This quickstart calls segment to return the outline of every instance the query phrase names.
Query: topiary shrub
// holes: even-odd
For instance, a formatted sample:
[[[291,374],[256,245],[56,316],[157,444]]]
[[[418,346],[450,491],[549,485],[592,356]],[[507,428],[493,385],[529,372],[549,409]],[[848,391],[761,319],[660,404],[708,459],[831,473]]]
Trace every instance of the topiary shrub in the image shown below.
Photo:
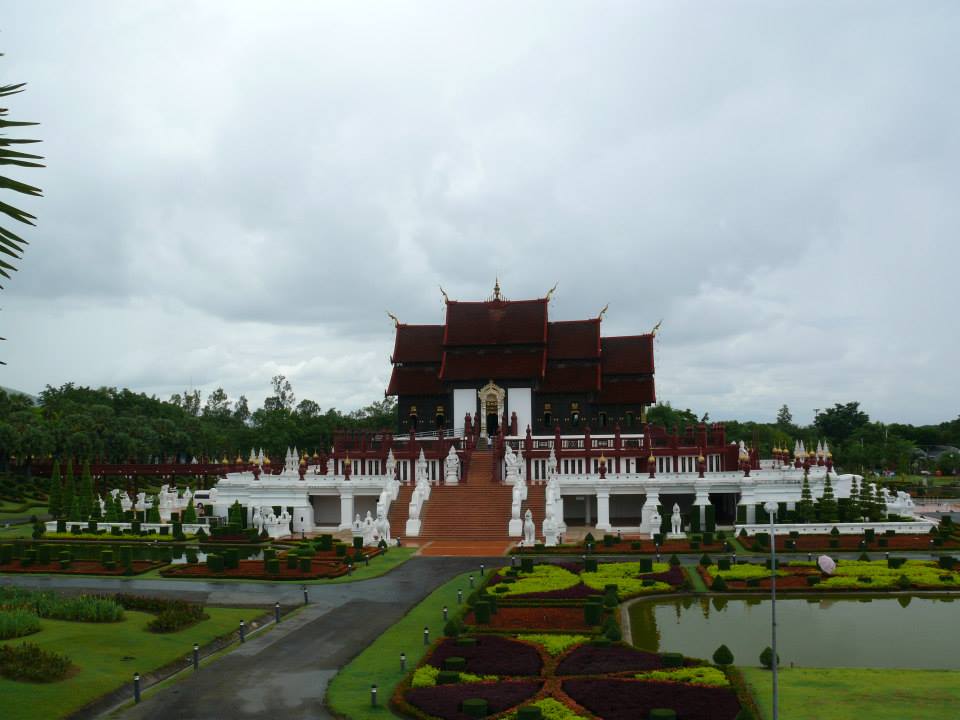
[[[460,673],[455,671],[446,670],[442,670],[437,674],[436,683],[437,685],[452,684],[458,683],[460,678]]]
[[[296,553],[290,552],[286,557],[286,565],[288,569],[295,569],[298,567],[299,557]]]
[[[335,547],[335,555],[338,557],[345,557],[347,553],[347,549],[346,545],[342,544],[337,544]]]
[[[721,644],[713,654],[712,658],[715,664],[719,666],[724,667],[734,664],[734,656],[728,647],[724,644]]]
[[[274,557],[269,559],[265,561],[266,565],[266,570],[268,574],[277,575],[280,573],[280,566],[279,559]]]
[[[516,720],[541,720],[543,713],[541,708],[535,705],[528,705],[518,709],[516,717]]]
[[[887,558],[887,568],[894,569],[898,569],[906,562],[906,558],[902,557],[891,557]]]
[[[661,661],[664,668],[679,668],[683,666],[684,659],[682,654],[670,652],[661,653]]]
[[[584,539],[584,545],[591,545],[595,544],[595,539],[591,532],[590,534],[588,531]]]
[[[663,533],[654,533],[652,538],[656,546],[661,546],[663,543]]]
[[[445,625],[443,631],[444,635],[452,638],[456,638],[461,634],[463,629],[462,624],[458,618],[454,617],[448,620]],[[458,669],[456,668],[448,668],[451,669]]]
[[[443,669],[451,671],[466,671],[466,660],[464,657],[456,656],[452,656],[446,658],[443,662]]]
[[[640,550],[642,547],[642,543],[639,541],[632,541],[631,544],[631,549],[634,550]]]
[[[822,579],[816,575],[806,575],[806,581],[807,585],[812,587],[819,583]]]
[[[50,563],[51,553],[49,545],[39,545],[37,549],[37,560],[38,564],[46,565]]]
[[[525,557],[521,559],[521,571],[526,573],[530,573],[534,572],[534,562],[533,558]]]
[[[727,590],[727,584],[723,577],[718,575],[714,578],[710,588],[712,591],[721,592]]]
[[[644,558],[640,558],[638,561],[639,569],[639,573],[649,573],[653,571],[653,559],[648,557]]]
[[[648,720],[676,720],[677,716],[675,711],[671,709],[661,708],[652,708],[648,715]]]
[[[474,613],[475,619],[478,624],[489,624],[491,615],[491,609],[489,601],[478,601],[474,606]]]
[[[473,718],[480,718],[485,717],[488,713],[488,704],[486,699],[478,698],[471,698],[463,701],[461,705],[461,711],[466,715]]]
[[[768,646],[760,653],[759,659],[762,666],[767,669],[772,669],[773,663],[773,650]],[[781,662],[778,655],[776,661],[778,668]]]
[[[718,569],[722,571],[726,570],[730,570],[731,563],[729,558],[724,557],[719,559],[717,563]]]
[[[476,638],[470,637],[458,637],[456,641],[456,645],[462,647],[474,647],[478,644]]]
[[[597,572],[597,565],[598,567],[597,559],[593,557],[586,557],[585,563],[584,572]]]
[[[670,567],[678,567],[682,564],[677,554],[672,554],[669,560]]]
[[[585,624],[589,626],[594,626],[599,624],[601,619],[603,610],[601,605],[596,603],[587,603],[584,607],[584,612]]]
[[[709,567],[712,563],[712,561],[708,554],[704,553],[700,559],[699,564],[704,567]]]
[[[312,570],[312,559],[309,557],[299,557],[299,569],[301,573],[309,574]]]
[[[614,617],[612,615],[606,619],[604,627],[604,637],[612,642],[619,642],[622,638],[622,632]]]
[[[216,573],[222,573],[224,570],[224,560],[223,556],[216,554],[209,554],[207,557],[207,566],[210,571]]]
[[[700,545],[701,545],[699,541],[690,541],[689,546],[691,550],[695,550],[700,549]]]
[[[616,544],[617,540],[616,536],[611,535],[606,533],[603,538],[603,543],[605,547],[612,547]]]
[[[830,530],[830,535],[835,537],[839,536],[840,532],[836,526],[835,526]]]

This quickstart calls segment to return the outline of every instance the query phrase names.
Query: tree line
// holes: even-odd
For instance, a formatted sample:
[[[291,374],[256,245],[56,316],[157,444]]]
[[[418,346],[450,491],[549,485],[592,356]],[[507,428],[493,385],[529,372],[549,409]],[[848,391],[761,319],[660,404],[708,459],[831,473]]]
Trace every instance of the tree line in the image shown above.
[[[233,459],[239,455],[246,459],[251,447],[263,448],[265,453],[282,457],[290,445],[308,452],[330,448],[334,430],[378,430],[395,426],[395,402],[389,398],[345,414],[333,407],[323,410],[317,402],[306,398],[298,402],[289,381],[282,374],[271,379],[271,391],[259,409],[251,411],[247,398],[242,395],[232,401],[222,388],[215,389],[204,401],[199,391],[185,391],[166,400],[125,389],[108,387],[92,388],[68,383],[56,388],[47,385],[36,404],[28,397],[0,391],[0,468],[28,472],[32,465],[54,458],[111,463],[189,462],[192,458]]]

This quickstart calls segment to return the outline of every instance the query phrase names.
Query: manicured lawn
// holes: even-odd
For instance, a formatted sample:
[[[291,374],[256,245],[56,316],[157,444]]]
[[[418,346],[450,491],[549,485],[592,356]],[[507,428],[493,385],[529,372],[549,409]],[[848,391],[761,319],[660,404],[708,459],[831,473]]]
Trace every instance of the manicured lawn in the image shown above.
[[[955,715],[953,710],[960,702],[960,671],[904,670],[833,668],[824,669],[804,668],[780,668],[779,677],[780,717],[792,720],[860,720],[865,717],[874,720],[938,720]],[[757,668],[743,667],[742,671],[756,698],[766,720],[771,718],[772,689],[770,672]]]
[[[684,570],[691,582],[694,592],[707,592],[708,589],[702,578],[695,568],[687,567]]]
[[[14,525],[7,527],[0,527],[0,542],[7,540],[19,538],[31,538],[33,528],[30,523],[24,523],[26,524]]]
[[[4,699],[2,715],[5,720],[31,720],[35,718],[60,718],[78,709],[96,698],[130,682],[135,671],[143,674],[180,658],[186,659],[190,655],[194,641],[202,645],[237,628],[241,618],[250,621],[259,611],[251,609],[233,609],[207,608],[210,619],[179,632],[167,634],[157,634],[146,631],[146,625],[154,616],[146,613],[126,611],[125,620],[119,623],[84,623],[42,619],[40,632],[25,638],[4,641],[0,644],[16,644],[25,641],[68,655],[80,671],[64,681],[47,684],[22,683],[0,678],[0,698]]]
[[[394,716],[387,706],[394,689],[406,674],[400,671],[399,657],[401,652],[406,652],[408,671],[415,667],[424,655],[423,630],[425,626],[430,628],[431,640],[442,637],[442,606],[447,605],[451,610],[451,616],[457,607],[456,594],[458,588],[463,589],[465,596],[469,591],[468,575],[476,573],[467,572],[442,585],[382,635],[339,672],[328,688],[327,703],[337,714],[356,720],[364,718],[389,718]],[[378,708],[370,708],[370,684],[378,684]]]

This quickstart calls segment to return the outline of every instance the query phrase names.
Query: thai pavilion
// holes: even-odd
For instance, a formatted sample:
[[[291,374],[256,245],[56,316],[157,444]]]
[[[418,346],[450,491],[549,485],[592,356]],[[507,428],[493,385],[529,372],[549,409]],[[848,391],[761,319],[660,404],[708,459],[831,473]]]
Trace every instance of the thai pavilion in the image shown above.
[[[834,474],[831,454],[825,444],[809,452],[798,440],[793,450],[774,448],[773,458],[760,460],[756,449],[727,436],[721,423],[667,429],[646,423],[646,409],[655,401],[653,332],[606,338],[601,332],[603,314],[588,320],[553,320],[548,316],[551,294],[532,300],[506,300],[497,284],[488,300],[477,302],[447,300],[443,325],[396,324],[388,394],[398,397],[397,427],[377,432],[337,433],[329,452],[308,457],[292,449],[282,464],[252,453],[247,463],[226,475],[207,499],[215,516],[226,516],[228,506],[239,501],[250,520],[267,517],[296,533],[389,526],[393,537],[426,540],[443,538],[500,539],[520,536],[529,511],[538,538],[559,535],[576,526],[631,533],[659,533],[673,519],[694,530],[736,525],[754,531],[768,501],[787,511],[799,501],[805,474],[814,498],[822,496],[828,476],[836,497],[846,497],[859,476]],[[889,511],[909,515],[910,498],[885,496]]]

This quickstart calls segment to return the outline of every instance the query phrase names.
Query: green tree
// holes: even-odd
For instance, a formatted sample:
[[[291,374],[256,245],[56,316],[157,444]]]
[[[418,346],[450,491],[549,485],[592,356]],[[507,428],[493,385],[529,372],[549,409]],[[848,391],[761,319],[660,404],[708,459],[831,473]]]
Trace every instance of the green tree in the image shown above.
[[[159,500],[158,496],[154,495],[150,497],[151,504],[146,514],[146,522],[153,523],[160,523],[161,519],[159,509]]]
[[[877,484],[873,486],[871,494],[870,521],[875,522],[879,522],[886,516],[886,505],[878,489]]]
[[[817,505],[819,519],[823,522],[835,522],[838,517],[838,507],[835,499],[829,472],[827,473],[824,483],[823,493]]]
[[[105,507],[106,515],[105,520],[108,522],[121,522],[122,515],[118,507],[117,500],[108,494],[105,501]]]
[[[797,504],[795,509],[796,515],[800,522],[810,522],[814,519],[815,513],[815,507],[809,482],[809,471],[804,472],[800,501]]]
[[[860,504],[860,493],[856,477],[855,475],[851,480],[851,484],[848,505],[848,511],[851,521],[858,521],[862,515],[862,512]]]
[[[759,657],[762,666],[767,669],[772,669],[773,665],[773,652],[772,648],[768,646],[762,652]],[[776,658],[776,663],[779,668],[780,665],[780,659],[778,654]]]
[[[0,106],[0,165],[7,165],[25,168],[45,167],[35,161],[43,157],[13,149],[15,146],[40,142],[35,140],[7,137],[6,131],[11,128],[29,126],[39,124],[34,122],[14,121],[7,119],[8,109]],[[21,257],[27,242],[6,227],[0,225],[0,276],[10,279],[9,273],[18,269],[2,256],[15,260]],[[37,198],[43,195],[39,188],[17,181],[5,176],[0,176],[0,188]],[[0,212],[17,222],[32,226],[36,217],[5,202],[0,201]],[[8,97],[23,91],[26,83],[0,85],[0,98]]]
[[[717,648],[712,657],[715,664],[722,667],[725,667],[733,664],[734,660],[734,656],[728,647],[724,644],[723,644]]]
[[[860,488],[859,503],[861,515],[868,519],[876,514],[873,508],[873,496],[869,485],[865,479],[861,483]]]
[[[184,524],[197,522],[197,515],[195,506],[191,498],[191,500],[184,509],[182,515],[182,521]]]
[[[787,405],[785,404],[777,411],[776,424],[783,429],[791,428],[793,419],[792,415]]]
[[[90,470],[89,461],[85,459],[82,465],[80,482],[77,494],[79,508],[82,519],[87,519],[92,515],[93,497],[93,484]]]
[[[859,409],[859,402],[850,402],[845,404],[836,404],[833,408],[829,408],[817,414],[814,420],[815,427],[832,441],[839,443],[844,442],[859,429],[869,423],[869,416]]]
[[[62,499],[62,510],[64,515],[69,517],[69,514],[76,500],[76,489],[74,477],[72,457],[67,459],[65,478]],[[79,514],[79,506],[77,506],[77,511]]]
[[[63,513],[63,491],[59,459],[55,459],[53,465],[50,484],[50,490],[48,499],[49,513],[56,519],[61,517]]]

